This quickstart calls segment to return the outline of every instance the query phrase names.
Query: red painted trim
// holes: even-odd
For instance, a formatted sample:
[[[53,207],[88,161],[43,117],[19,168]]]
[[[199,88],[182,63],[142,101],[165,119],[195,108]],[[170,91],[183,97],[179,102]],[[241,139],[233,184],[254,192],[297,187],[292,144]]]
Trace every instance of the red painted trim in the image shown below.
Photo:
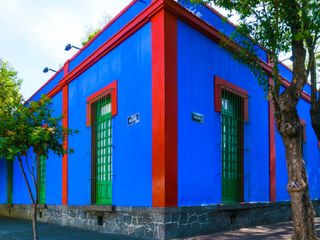
[[[67,205],[68,203],[68,154],[65,154],[62,158],[62,203],[63,205]],[[63,87],[62,92],[62,99],[63,103],[62,108],[63,114],[62,125],[67,128],[68,126],[68,85],[67,85]],[[66,138],[64,140],[64,145],[63,143],[64,149],[68,149],[68,136],[66,136]]]
[[[164,207],[177,206],[177,143],[177,18],[165,10],[161,10],[151,19],[152,33],[152,207]]]
[[[215,28],[181,6],[177,3],[173,1],[166,1],[165,4],[167,9],[176,15],[182,20],[192,27],[208,37],[217,43],[225,43],[229,46],[231,50],[238,51],[242,48],[238,44],[231,40],[226,36]],[[265,70],[267,74],[271,74],[272,70],[272,66],[260,59],[259,60],[261,67]],[[309,102],[310,96],[306,93],[302,91],[301,97],[305,100]],[[282,85],[287,86],[287,80],[282,77]]]
[[[224,89],[237,95],[243,98],[244,102],[244,120],[248,122],[248,92],[245,90],[223,79],[218,76],[214,76],[214,108],[216,112],[221,112],[222,105],[221,107],[222,102],[221,98],[222,90]]]
[[[269,99],[268,104],[268,117],[269,137],[269,194],[270,202],[275,202],[276,200],[276,147],[275,136],[276,130],[275,125],[274,110],[274,106],[271,99]],[[273,82],[271,78],[269,78],[269,85],[273,85]]]
[[[163,0],[158,0],[150,5],[135,18],[131,21],[112,37],[98,48],[94,53],[87,58],[67,75],[59,84],[57,87],[48,93],[49,96],[53,96],[58,93],[63,86],[69,83],[85,71],[96,62],[116,47],[138,30],[149,21],[150,17],[151,17],[159,11],[164,8]]]
[[[276,130],[275,120],[274,113],[274,106],[271,98],[268,101],[268,114],[269,142],[269,196],[270,202],[275,202],[276,200],[276,140],[275,136]],[[268,82],[269,86],[274,86],[274,82],[271,77],[269,77]],[[272,65],[269,60],[269,55],[268,57],[268,62],[272,67]]]
[[[27,102],[29,101],[37,94],[48,84],[53,80],[54,80],[54,79],[62,70],[62,68],[58,70],[51,78],[38,89],[35,93],[31,95],[31,97],[27,98],[29,99],[25,101]]]
[[[133,0],[123,9],[109,22],[101,29],[98,33],[77,52],[71,59],[71,61],[73,60],[79,55],[88,47],[106,30],[108,28],[116,21],[129,9],[139,0]]]
[[[231,41],[224,35],[215,28],[211,26],[184,8],[174,1],[159,0],[155,0],[143,11],[134,19],[125,26],[116,34],[101,46],[90,56],[78,66],[54,88],[46,95],[52,97],[60,91],[64,85],[72,81],[83,72],[91,66],[97,61],[120,44],[122,42],[129,37],[146,23],[148,22],[151,17],[159,11],[164,8],[172,13],[188,24],[214,41],[218,43],[225,42],[234,50],[240,49],[240,47],[235,43]],[[270,74],[273,68],[267,63],[260,59],[260,64],[265,71]],[[302,94],[302,98],[309,102],[310,97],[307,93],[303,92]],[[55,77],[56,73],[52,78],[33,95],[37,94],[41,89]],[[282,85],[286,84],[284,81]]]
[[[70,60],[66,61],[63,67],[64,74],[64,78],[69,72],[69,68]]]
[[[301,94],[301,98],[305,100],[310,103],[311,103],[311,96],[306,93],[307,92],[302,92]],[[291,86],[291,82],[288,80],[282,77],[281,82],[282,80],[282,85],[287,88]]]
[[[117,80],[116,80],[112,82],[105,87],[96,92],[88,97],[87,98],[87,105],[86,120],[86,124],[88,127],[91,126],[91,118],[92,104],[101,98],[106,96],[110,94],[111,96],[111,106],[112,116],[115,116],[117,113],[118,104],[117,95]]]

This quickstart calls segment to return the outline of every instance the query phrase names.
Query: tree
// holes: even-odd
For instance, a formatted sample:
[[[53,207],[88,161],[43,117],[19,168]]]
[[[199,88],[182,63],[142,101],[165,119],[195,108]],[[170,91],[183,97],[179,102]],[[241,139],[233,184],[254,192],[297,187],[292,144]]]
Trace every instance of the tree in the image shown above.
[[[51,105],[51,101],[48,97],[44,96],[37,102],[32,102],[24,103],[19,90],[21,82],[17,76],[17,72],[6,62],[0,59],[0,123],[0,157],[8,161],[12,161],[17,160],[27,187],[28,191],[33,207],[33,213],[32,217],[33,223],[33,231],[34,239],[38,240],[37,227],[37,212],[39,189],[36,169],[39,164],[40,157],[48,157],[49,152],[61,156],[73,150],[69,149],[64,149],[63,144],[65,137],[76,132],[62,126],[61,121],[62,117],[53,117]],[[30,178],[26,177],[28,172]]]
[[[61,121],[62,117],[52,117],[51,99],[43,95],[38,102],[29,102],[25,104],[20,103],[16,105],[11,115],[7,115],[2,119],[0,114],[1,123],[4,123],[5,130],[2,131],[0,137],[0,156],[10,161],[17,160],[28,190],[29,196],[33,206],[33,213],[32,217],[33,223],[33,231],[34,239],[38,240],[37,227],[37,210],[39,199],[39,188],[36,169],[39,165],[40,158],[43,157],[47,158],[50,153],[61,156],[73,150],[64,149],[63,142],[67,136],[76,132],[66,128],[61,125]],[[29,178],[27,177],[27,173],[29,173]]]
[[[193,2],[212,3],[227,10],[231,14],[237,14],[239,18],[239,25],[232,39],[243,47],[236,49],[227,44],[228,49],[234,52],[238,59],[249,66],[258,79],[260,84],[266,89],[275,110],[276,126],[285,146],[288,175],[288,182],[287,189],[290,195],[293,215],[293,240],[311,240],[316,239],[314,224],[314,218],[315,214],[309,194],[308,181],[302,154],[301,137],[301,125],[297,109],[297,105],[307,80],[308,73],[311,72],[311,77],[313,84],[311,111],[312,122],[316,133],[320,131],[319,97],[316,90],[314,49],[315,51],[320,28],[319,9],[319,0],[207,0],[203,1],[195,0]],[[291,85],[280,93],[281,80],[278,67],[279,54],[291,51],[293,57],[293,73]],[[269,55],[269,61],[272,66],[272,72],[270,76],[271,81],[268,85],[268,79],[258,60],[256,42],[264,47]],[[250,40],[247,36],[251,37],[255,40]]]
[[[12,108],[17,103],[21,101],[21,96],[19,92],[21,81],[18,77],[16,72],[9,63],[5,61],[0,58],[0,107],[1,105],[0,111],[0,115],[3,114],[8,113]]]

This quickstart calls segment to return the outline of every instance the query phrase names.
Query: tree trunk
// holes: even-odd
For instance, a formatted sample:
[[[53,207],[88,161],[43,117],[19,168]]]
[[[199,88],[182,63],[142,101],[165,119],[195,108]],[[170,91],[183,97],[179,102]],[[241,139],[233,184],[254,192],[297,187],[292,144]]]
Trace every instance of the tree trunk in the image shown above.
[[[33,238],[34,240],[38,240],[39,238],[38,239],[37,223],[37,210],[38,204],[36,203],[34,204],[33,205],[33,213],[32,220],[33,234]]]
[[[286,149],[286,160],[288,171],[288,182],[287,189],[290,195],[291,201],[292,212],[293,220],[293,231],[292,240],[312,240],[317,239],[315,233],[314,223],[314,219],[315,215],[312,203],[310,199],[308,185],[308,181],[306,173],[304,161],[302,157],[302,153],[300,133],[298,135],[292,138],[287,137],[283,137]]]
[[[37,223],[37,201],[34,197],[31,188],[30,183],[26,175],[25,169],[24,168],[22,162],[21,156],[18,156],[18,160],[20,169],[24,178],[28,191],[33,207],[32,223],[33,229],[33,238],[34,240],[38,240]]]

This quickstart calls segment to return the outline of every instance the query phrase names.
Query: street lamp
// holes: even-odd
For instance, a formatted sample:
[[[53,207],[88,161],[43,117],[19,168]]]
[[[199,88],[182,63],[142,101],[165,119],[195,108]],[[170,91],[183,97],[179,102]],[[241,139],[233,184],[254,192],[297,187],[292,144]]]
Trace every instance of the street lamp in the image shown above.
[[[43,73],[46,73],[50,71],[54,72],[58,72],[57,71],[47,67],[46,67],[43,69]]]
[[[76,48],[74,49],[80,50],[80,48],[75,46],[71,44],[67,44],[65,47],[65,51],[68,51],[72,48]]]

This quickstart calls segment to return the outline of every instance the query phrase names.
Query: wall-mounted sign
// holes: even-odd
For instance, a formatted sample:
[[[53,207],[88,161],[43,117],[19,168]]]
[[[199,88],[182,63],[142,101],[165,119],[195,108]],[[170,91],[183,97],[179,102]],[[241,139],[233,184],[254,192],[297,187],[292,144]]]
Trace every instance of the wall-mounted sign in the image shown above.
[[[199,123],[204,123],[204,115],[199,113],[193,112],[192,113],[192,121]]]
[[[128,126],[130,126],[136,124],[140,122],[140,113],[136,113],[130,116],[128,116],[128,123],[127,121]]]

